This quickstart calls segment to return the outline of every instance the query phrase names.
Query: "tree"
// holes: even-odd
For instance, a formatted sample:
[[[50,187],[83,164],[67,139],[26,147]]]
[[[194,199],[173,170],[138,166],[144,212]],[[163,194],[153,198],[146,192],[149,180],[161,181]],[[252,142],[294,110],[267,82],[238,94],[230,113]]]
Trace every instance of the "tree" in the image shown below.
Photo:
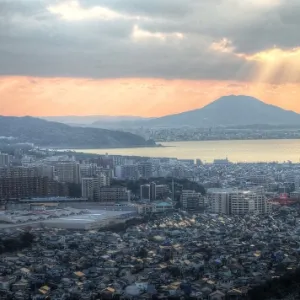
[[[21,237],[21,241],[24,246],[26,246],[26,247],[31,245],[34,240],[34,235],[29,232],[26,232],[22,234]]]
[[[146,250],[143,246],[138,252],[136,256],[142,258],[146,258],[148,254],[147,250]]]
[[[81,186],[80,184],[72,183],[68,183],[69,196],[75,198],[80,198],[82,194],[81,190]]]

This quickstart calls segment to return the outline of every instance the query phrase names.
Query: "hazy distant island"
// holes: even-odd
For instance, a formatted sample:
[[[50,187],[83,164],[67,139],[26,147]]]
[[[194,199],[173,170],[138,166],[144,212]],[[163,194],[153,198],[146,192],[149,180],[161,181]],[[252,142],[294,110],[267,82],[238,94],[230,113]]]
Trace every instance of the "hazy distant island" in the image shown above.
[[[90,149],[91,148],[115,148],[138,147],[157,147],[156,143],[152,140],[147,140],[141,136],[128,132],[95,128],[75,127],[69,126],[65,124],[43,120],[38,118],[28,117],[12,117],[0,116],[0,136],[9,138],[10,142],[27,143],[31,143],[41,147],[56,148]]]

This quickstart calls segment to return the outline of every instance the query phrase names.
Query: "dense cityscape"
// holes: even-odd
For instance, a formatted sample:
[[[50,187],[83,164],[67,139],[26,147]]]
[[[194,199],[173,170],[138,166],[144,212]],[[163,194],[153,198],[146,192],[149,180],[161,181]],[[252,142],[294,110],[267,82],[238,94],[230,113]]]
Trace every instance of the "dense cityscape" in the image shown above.
[[[300,131],[298,128],[279,126],[256,125],[256,126],[221,127],[203,128],[197,128],[188,126],[177,128],[126,128],[126,131],[141,135],[145,138],[159,142],[190,141],[199,141],[222,140],[257,140],[280,139],[300,139]],[[119,128],[117,129],[121,130],[123,129]]]
[[[300,0],[78,0],[0,0],[0,300],[300,300],[300,39]]]
[[[0,282],[1,299],[220,299],[272,299],[273,293],[282,293],[280,299],[284,299],[289,287],[274,291],[274,285],[278,288],[281,278],[298,271],[300,263],[299,246],[300,218],[299,211],[300,189],[300,164],[288,163],[233,163],[226,159],[216,159],[211,163],[203,163],[200,158],[193,160],[123,156],[117,155],[98,155],[42,149],[29,144],[15,144],[3,147],[0,156],[0,197],[1,201],[0,228],[1,241]],[[268,290],[263,286],[268,282]]]

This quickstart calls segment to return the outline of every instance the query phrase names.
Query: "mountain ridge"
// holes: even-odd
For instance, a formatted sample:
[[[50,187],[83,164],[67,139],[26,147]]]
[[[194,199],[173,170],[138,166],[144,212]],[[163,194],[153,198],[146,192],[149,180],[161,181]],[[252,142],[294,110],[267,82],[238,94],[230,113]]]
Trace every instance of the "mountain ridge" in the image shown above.
[[[271,104],[268,104],[254,97],[243,95],[228,95],[219,98],[216,100],[201,108],[195,109],[161,117],[147,118],[132,116],[98,116],[102,118],[97,120],[97,116],[85,116],[88,118],[94,117],[93,121],[88,124],[69,124],[67,125],[110,129],[115,130],[119,128],[123,130],[140,127],[151,128],[161,127],[166,128],[176,128],[186,126],[202,128],[212,127],[251,126],[260,124],[280,126],[300,126],[300,115],[292,110],[287,110]],[[78,116],[79,120],[86,117]]]
[[[231,95],[222,97],[201,108],[153,119],[145,122],[149,127],[178,127],[178,123],[181,126],[206,127],[223,126],[235,126],[239,125],[243,126],[248,125],[262,124],[279,125],[287,125],[291,124],[300,125],[300,115],[293,111],[283,109],[274,105],[267,104],[260,100],[250,96],[240,95]]]
[[[98,115],[91,115],[83,116],[69,115],[64,116],[62,115],[60,116],[41,116],[38,118],[45,120],[54,122],[58,122],[66,124],[73,126],[84,126],[86,127],[94,125],[99,125],[99,127],[103,124],[110,123],[112,124],[125,121],[125,122],[138,121],[149,119],[137,116],[124,116],[120,115],[120,116]]]
[[[33,143],[39,146],[49,147],[72,148],[102,148],[135,147],[155,146],[154,141],[147,141],[140,136],[131,133],[112,130],[84,127],[74,127],[61,123],[48,121],[33,117],[28,116],[22,117],[14,117],[0,116],[0,136],[14,137],[17,142],[28,142]]]

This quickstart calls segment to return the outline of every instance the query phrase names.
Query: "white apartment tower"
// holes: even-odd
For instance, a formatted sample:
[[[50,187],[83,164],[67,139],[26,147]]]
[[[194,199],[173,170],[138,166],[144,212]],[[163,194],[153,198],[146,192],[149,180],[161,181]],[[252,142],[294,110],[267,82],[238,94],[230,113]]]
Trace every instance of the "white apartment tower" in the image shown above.
[[[228,214],[229,212],[229,195],[230,195],[228,191],[220,189],[210,189],[207,194],[209,203],[210,203],[212,212],[214,213],[221,214]]]
[[[200,194],[202,193],[198,193],[193,190],[182,190],[181,199],[182,206],[184,209],[191,210],[200,209],[198,208],[204,207],[204,197]]]
[[[213,213],[223,214],[242,215],[249,213],[268,214],[271,210],[271,206],[268,202],[266,197],[264,193],[260,191],[247,191],[228,189],[209,189],[207,195],[208,193],[208,199]]]
[[[96,177],[82,178],[82,197],[91,200],[95,200],[99,198],[101,189],[103,187],[109,186],[110,182],[109,178],[103,174],[101,174]]]

